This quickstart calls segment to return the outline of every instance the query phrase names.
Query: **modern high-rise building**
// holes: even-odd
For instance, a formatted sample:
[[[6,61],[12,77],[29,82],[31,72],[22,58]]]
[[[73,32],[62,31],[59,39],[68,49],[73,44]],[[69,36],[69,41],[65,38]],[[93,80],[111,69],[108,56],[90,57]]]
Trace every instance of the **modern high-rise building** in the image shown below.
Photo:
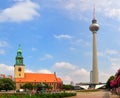
[[[97,32],[99,29],[99,24],[98,26],[97,21],[95,17],[95,9],[94,7],[93,16],[92,23],[89,28],[90,30],[93,34],[93,58],[92,71],[92,79],[91,77],[92,81],[92,84],[98,84],[99,83],[98,76],[98,65],[97,52],[97,45],[96,38],[97,40],[96,36]]]

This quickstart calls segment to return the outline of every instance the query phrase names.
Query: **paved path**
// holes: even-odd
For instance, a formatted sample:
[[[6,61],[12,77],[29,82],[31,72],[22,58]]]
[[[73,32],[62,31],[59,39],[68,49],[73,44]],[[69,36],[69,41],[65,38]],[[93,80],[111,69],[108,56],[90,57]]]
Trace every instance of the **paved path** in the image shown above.
[[[69,98],[120,98],[120,97],[116,96],[118,95],[112,95],[110,92],[106,91],[98,91],[96,92],[79,92],[78,91],[77,96],[71,97]]]

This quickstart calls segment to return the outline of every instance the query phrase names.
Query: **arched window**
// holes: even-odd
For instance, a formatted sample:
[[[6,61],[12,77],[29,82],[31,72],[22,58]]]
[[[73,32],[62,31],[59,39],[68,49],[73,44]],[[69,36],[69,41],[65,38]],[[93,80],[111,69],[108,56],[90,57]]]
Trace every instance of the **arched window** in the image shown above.
[[[18,70],[19,71],[23,70],[19,67]]]

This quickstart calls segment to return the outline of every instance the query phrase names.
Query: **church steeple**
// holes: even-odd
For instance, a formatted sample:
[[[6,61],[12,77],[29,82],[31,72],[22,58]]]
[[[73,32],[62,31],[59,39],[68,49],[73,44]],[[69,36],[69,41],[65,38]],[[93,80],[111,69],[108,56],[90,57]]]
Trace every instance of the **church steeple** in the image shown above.
[[[15,66],[16,65],[19,65],[24,66],[23,61],[23,59],[21,46],[20,44],[17,51],[16,62]]]
[[[23,59],[21,46],[20,44],[17,51],[16,62],[14,66],[14,78],[24,78],[24,68]]]

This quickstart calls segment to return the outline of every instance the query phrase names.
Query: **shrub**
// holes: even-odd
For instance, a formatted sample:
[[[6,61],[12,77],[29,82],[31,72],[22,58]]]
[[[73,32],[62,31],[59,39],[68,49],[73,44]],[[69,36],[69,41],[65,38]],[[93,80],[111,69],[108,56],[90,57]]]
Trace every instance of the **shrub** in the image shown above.
[[[73,96],[76,96],[76,93],[57,93],[49,94],[51,93],[45,94],[31,94],[33,95],[29,94],[21,94],[15,93],[17,94],[4,93],[6,94],[0,94],[0,98],[61,98]]]

